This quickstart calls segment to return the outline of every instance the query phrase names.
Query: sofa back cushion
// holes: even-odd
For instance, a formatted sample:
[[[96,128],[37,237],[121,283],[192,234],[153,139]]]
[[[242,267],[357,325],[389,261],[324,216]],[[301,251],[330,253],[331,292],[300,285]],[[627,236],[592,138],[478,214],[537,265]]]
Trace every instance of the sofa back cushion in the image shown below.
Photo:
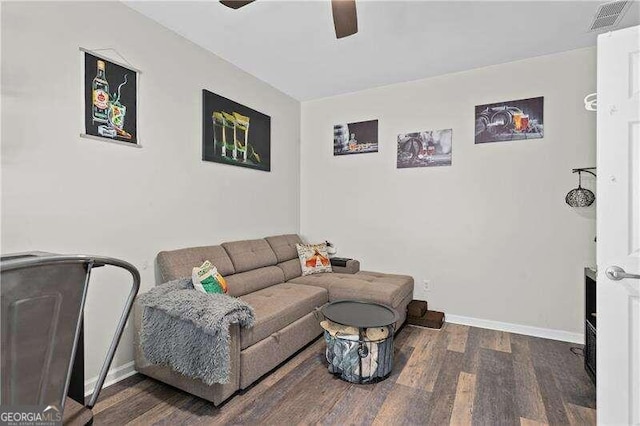
[[[283,283],[285,279],[282,269],[275,266],[267,266],[239,273],[226,277],[229,296],[239,297],[270,286]]]
[[[289,234],[285,235],[280,235],[267,237],[265,238],[273,250],[276,255],[278,263],[286,262],[292,259],[298,259],[298,253],[296,249],[296,244],[302,244],[301,238],[296,234]]]
[[[276,264],[283,272],[285,277],[285,281],[291,280],[291,279],[302,276],[301,264],[298,258],[297,258]]]
[[[269,244],[265,239],[257,239],[255,240],[248,240],[222,243],[222,246],[230,258],[236,273],[244,272],[263,267],[276,265],[278,263],[276,255]]]
[[[235,268],[229,256],[223,247],[219,246],[206,246],[204,247],[198,247],[188,248],[170,251],[163,251],[158,254],[157,261],[161,280],[158,284],[180,278],[191,277],[193,267],[197,267],[203,264],[204,261],[208,260],[215,266],[223,277],[235,273]]]

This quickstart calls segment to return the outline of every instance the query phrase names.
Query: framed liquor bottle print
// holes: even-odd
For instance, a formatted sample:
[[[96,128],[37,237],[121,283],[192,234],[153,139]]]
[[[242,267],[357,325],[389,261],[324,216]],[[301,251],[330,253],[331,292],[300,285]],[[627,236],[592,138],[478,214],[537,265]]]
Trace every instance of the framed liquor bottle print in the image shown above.
[[[83,79],[84,133],[80,136],[117,142],[133,146],[139,146],[137,127],[137,112],[138,102],[137,95],[139,75],[139,71],[129,66],[104,57],[92,51],[81,49],[83,57]]]

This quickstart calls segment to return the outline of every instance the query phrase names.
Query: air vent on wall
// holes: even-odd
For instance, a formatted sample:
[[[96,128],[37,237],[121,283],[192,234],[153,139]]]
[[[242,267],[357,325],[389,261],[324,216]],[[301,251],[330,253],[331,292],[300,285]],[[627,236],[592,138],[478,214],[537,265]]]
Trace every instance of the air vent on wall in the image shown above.
[[[596,31],[613,27],[618,24],[633,1],[627,0],[622,1],[615,1],[603,4],[599,6],[595,16],[591,24],[590,31]]]

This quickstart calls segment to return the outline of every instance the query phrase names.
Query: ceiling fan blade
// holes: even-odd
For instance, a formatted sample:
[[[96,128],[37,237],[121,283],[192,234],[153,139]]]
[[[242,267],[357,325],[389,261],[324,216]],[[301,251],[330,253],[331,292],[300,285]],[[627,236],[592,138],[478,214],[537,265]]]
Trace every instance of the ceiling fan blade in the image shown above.
[[[238,9],[251,3],[256,0],[220,0],[220,3],[227,7],[234,9]]]
[[[358,28],[356,6],[356,0],[331,0],[333,17],[336,35],[338,39],[352,35],[358,32]]]

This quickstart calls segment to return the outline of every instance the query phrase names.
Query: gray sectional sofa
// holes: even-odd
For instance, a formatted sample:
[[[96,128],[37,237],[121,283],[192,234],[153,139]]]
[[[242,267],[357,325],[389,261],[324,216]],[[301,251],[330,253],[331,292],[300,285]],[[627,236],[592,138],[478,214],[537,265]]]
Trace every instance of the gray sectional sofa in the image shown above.
[[[263,239],[227,242],[220,245],[159,252],[157,260],[161,283],[191,275],[192,268],[209,259],[226,279],[229,289],[229,295],[238,297],[252,306],[255,312],[255,325],[251,328],[241,329],[234,323],[230,329],[231,378],[228,383],[209,386],[199,380],[186,377],[164,365],[155,365],[146,360],[139,344],[138,334],[142,323],[142,309],[137,302],[134,309],[135,363],[137,371],[210,401],[218,405],[239,390],[247,387],[319,336],[323,332],[314,312],[327,302],[340,299],[354,299],[375,301],[394,307],[400,314],[399,326],[405,321],[407,304],[412,300],[414,280],[409,276],[360,271],[358,261],[350,261],[346,267],[334,267],[334,272],[303,276],[295,244],[302,242],[299,236],[291,234],[268,237]]]

